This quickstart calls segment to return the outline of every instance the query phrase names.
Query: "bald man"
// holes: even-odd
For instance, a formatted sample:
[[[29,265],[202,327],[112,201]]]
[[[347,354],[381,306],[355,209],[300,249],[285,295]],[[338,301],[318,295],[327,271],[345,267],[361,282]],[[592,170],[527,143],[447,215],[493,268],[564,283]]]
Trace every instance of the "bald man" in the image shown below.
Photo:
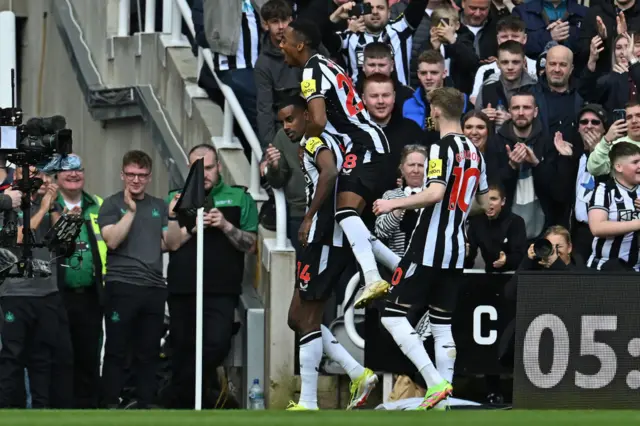
[[[573,53],[566,46],[558,45],[548,50],[545,71],[545,75],[540,78],[533,91],[539,110],[539,116],[545,129],[552,138],[557,131],[561,132],[565,141],[570,141],[575,137],[577,116],[583,103],[581,96],[570,85],[570,78],[573,71]]]

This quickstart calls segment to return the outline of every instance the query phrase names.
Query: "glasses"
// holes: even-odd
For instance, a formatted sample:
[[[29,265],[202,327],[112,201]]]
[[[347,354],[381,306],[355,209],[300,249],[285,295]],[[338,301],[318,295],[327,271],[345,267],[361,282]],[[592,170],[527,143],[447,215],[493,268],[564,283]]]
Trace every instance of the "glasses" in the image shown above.
[[[150,175],[150,173],[133,173],[123,172],[123,173],[127,180],[132,181],[133,181],[137,178],[141,181],[146,180]]]
[[[597,126],[601,124],[602,123],[601,120],[593,119],[582,119],[578,121],[580,125],[586,125],[591,124]]]

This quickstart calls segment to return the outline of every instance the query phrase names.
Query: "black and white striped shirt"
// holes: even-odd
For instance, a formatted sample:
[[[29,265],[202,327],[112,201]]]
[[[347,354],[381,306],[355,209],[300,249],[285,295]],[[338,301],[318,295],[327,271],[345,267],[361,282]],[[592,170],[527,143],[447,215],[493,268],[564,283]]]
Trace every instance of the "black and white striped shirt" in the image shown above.
[[[215,71],[222,71],[240,69],[253,68],[258,57],[260,48],[260,41],[262,30],[260,23],[259,11],[255,10],[250,0],[243,0],[243,10],[241,24],[240,38],[236,55],[232,56],[228,56],[213,52],[213,60]]]
[[[398,218],[393,212],[380,215],[376,219],[374,231],[375,235],[379,238],[397,255],[403,256],[406,250],[407,242],[415,226],[420,210],[403,210]],[[421,192],[422,188],[415,188],[405,187],[387,191],[383,194],[382,199],[387,200],[402,198]]]
[[[580,159],[576,181],[576,195],[574,213],[576,221],[584,224],[588,223],[588,215],[589,205],[596,187],[596,182],[594,177],[587,170],[587,155],[583,154]]]
[[[347,31],[340,33],[342,43],[341,50],[344,57],[353,81],[357,81],[358,75],[364,64],[364,49],[366,45],[375,42],[381,42],[389,45],[392,49],[394,57],[395,68],[397,72],[398,80],[403,84],[408,84],[410,77],[410,60],[412,49],[412,40],[415,29],[410,26],[404,14],[402,14],[396,19],[388,23],[379,34],[373,34]]]
[[[327,149],[331,151],[338,171],[341,170],[344,159],[344,155],[351,147],[339,136],[323,132],[320,137],[314,137],[301,141],[302,153],[301,164],[305,179],[305,190],[308,210],[317,191],[318,183],[321,171],[316,162],[316,158],[321,151]],[[331,246],[342,247],[345,238],[342,229],[335,221],[335,195],[336,187],[313,217],[313,222],[308,237],[307,243],[318,243]]]
[[[605,182],[600,183],[594,193],[589,206],[589,210],[600,209],[607,212],[609,221],[619,222],[637,219],[639,215],[634,206],[634,200],[639,196],[640,187],[627,188],[612,178]],[[621,259],[638,271],[640,270],[639,255],[638,232],[632,232],[626,234],[608,238],[594,237],[592,245],[592,253],[587,263],[588,267],[600,270],[603,265],[610,259]]]
[[[488,192],[486,165],[482,155],[470,140],[460,134],[448,134],[438,142],[429,147],[429,155],[425,164],[425,186],[441,184],[446,186],[443,200],[422,210],[405,255],[411,262],[435,268],[450,269],[464,269],[465,243],[464,225],[476,193],[481,194]]]
[[[327,121],[325,130],[330,133],[339,135],[344,138],[346,144],[353,144],[354,148],[362,148],[382,154],[389,153],[389,144],[385,135],[380,127],[373,122],[361,99],[354,87],[351,79],[345,73],[343,69],[334,62],[319,54],[314,54],[304,66],[301,85],[301,91],[307,102],[320,97],[325,99]]]

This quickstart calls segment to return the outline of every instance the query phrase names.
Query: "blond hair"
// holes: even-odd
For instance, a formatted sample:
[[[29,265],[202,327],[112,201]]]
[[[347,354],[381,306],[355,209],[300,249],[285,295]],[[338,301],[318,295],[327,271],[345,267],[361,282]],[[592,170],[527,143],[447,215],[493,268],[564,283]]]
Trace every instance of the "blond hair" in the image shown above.
[[[427,95],[428,100],[432,107],[434,106],[440,109],[444,118],[451,120],[459,120],[464,110],[464,95],[457,89],[449,87],[442,87],[431,91]]]

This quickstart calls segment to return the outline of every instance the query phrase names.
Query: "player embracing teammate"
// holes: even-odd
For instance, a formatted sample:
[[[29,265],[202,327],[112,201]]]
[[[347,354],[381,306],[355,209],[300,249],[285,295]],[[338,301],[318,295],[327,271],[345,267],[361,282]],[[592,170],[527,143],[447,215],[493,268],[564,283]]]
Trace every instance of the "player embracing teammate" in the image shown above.
[[[430,97],[432,118],[443,139],[431,147],[423,192],[403,199],[374,201],[379,192],[379,175],[385,166],[385,155],[389,153],[389,144],[382,130],[372,121],[350,79],[337,64],[317,53],[321,35],[313,22],[299,20],[290,23],[279,46],[288,64],[303,69],[301,91],[306,102],[304,136],[301,135],[302,162],[307,188],[307,212],[299,233],[305,249],[298,260],[297,286],[290,310],[290,326],[300,334],[300,370],[302,385],[300,401],[290,407],[296,410],[317,409],[317,371],[323,351],[343,366],[352,379],[352,407],[361,406],[377,381],[375,375],[355,362],[321,323],[323,305],[344,268],[343,232],[364,275],[365,289],[354,305],[361,308],[376,298],[387,296],[382,321],[402,350],[424,376],[429,388],[421,409],[431,409],[451,394],[455,346],[451,332],[451,317],[461,283],[465,247],[463,225],[476,192],[486,193],[487,186],[484,160],[473,144],[462,135],[459,121],[464,105],[462,94],[453,88],[437,89]],[[360,216],[367,205],[377,214],[405,208],[422,209],[406,254],[398,266],[398,257],[371,235]],[[429,299],[432,330],[435,340],[438,369],[431,362],[419,337],[405,317],[412,302]],[[375,258],[395,269],[393,287],[380,277]],[[335,221],[327,219],[327,212],[335,212]]]

